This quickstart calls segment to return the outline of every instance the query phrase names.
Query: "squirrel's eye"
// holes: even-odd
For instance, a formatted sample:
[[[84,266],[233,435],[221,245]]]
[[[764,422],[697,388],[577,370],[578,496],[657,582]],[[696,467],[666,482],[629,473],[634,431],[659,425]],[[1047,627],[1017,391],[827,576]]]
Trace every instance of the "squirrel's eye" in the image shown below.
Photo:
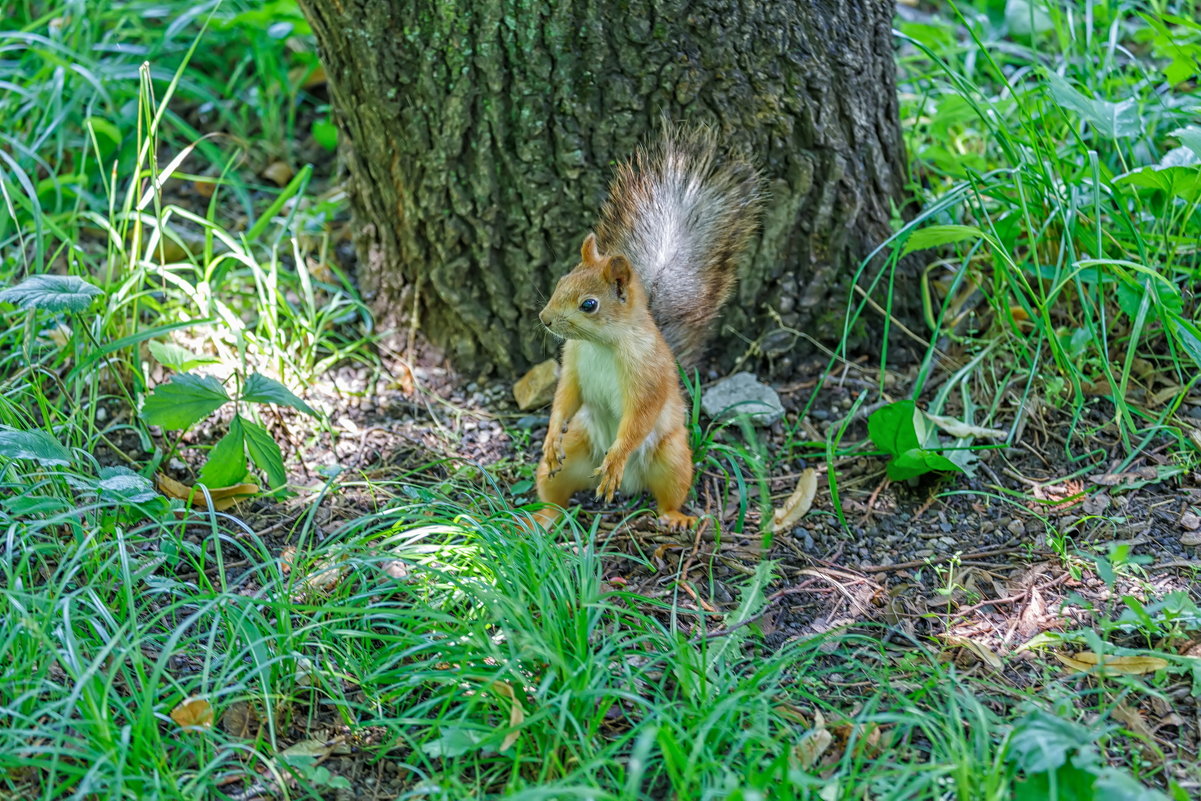
[[[586,313],[592,313],[596,311],[599,305],[597,300],[592,298],[587,298],[580,303],[579,309]]]

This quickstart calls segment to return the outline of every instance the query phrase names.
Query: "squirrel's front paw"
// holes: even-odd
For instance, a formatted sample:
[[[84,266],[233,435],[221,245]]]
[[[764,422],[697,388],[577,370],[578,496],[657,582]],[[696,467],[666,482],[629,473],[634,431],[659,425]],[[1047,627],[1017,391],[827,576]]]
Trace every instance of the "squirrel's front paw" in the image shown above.
[[[549,474],[553,475],[561,469],[566,458],[566,454],[561,450],[562,440],[562,436],[548,436],[543,448],[543,457],[546,463]]]
[[[625,466],[624,459],[620,460],[606,457],[600,468],[596,472],[601,478],[596,491],[596,497],[608,501],[612,501],[615,493],[621,486]]]

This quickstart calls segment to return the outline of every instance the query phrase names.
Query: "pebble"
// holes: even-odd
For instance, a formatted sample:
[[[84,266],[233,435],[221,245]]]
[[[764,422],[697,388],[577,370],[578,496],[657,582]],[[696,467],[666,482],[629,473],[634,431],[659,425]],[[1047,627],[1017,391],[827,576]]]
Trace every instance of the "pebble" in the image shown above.
[[[785,411],[774,388],[760,382],[752,373],[740,372],[720,381],[703,392],[701,399],[701,405],[706,414],[714,420],[724,420],[744,416],[755,425],[769,427],[781,419]]]
[[[1006,526],[1007,530],[1012,534],[1016,536],[1025,535],[1025,526],[1022,521],[1016,518],[1010,518]]]
[[[543,415],[527,415],[518,419],[515,424],[518,429],[529,430],[541,426],[547,426],[549,423],[549,416]]]

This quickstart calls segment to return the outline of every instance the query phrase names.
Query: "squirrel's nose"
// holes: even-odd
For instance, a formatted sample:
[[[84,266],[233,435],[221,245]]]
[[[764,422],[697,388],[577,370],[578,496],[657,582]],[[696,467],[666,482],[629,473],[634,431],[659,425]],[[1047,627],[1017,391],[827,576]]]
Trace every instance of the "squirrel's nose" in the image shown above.
[[[550,318],[545,308],[539,314],[539,318],[545,327],[550,327]]]

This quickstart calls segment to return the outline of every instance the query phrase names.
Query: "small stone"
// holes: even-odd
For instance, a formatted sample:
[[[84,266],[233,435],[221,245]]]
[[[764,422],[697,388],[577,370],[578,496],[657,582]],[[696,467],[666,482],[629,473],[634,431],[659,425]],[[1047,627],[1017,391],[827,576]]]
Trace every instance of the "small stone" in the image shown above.
[[[1182,546],[1192,547],[1201,546],[1201,530],[1184,533],[1181,537],[1180,541]]]
[[[528,371],[513,387],[513,394],[519,409],[526,411],[546,405],[553,400],[558,374],[558,362],[553,359],[548,359]]]
[[[1025,534],[1025,527],[1021,520],[1012,517],[1008,522],[1006,528],[1012,534],[1016,536],[1021,536]]]
[[[538,427],[547,426],[549,423],[549,416],[543,415],[527,415],[518,419],[515,424],[517,428],[524,430],[531,430]]]
[[[1180,524],[1182,528],[1191,531],[1201,529],[1201,517],[1191,511],[1187,511],[1180,517]]]
[[[710,418],[721,421],[745,415],[757,426],[769,427],[782,418],[784,409],[775,390],[759,381],[751,373],[741,372],[720,381],[702,394],[701,407]]]

